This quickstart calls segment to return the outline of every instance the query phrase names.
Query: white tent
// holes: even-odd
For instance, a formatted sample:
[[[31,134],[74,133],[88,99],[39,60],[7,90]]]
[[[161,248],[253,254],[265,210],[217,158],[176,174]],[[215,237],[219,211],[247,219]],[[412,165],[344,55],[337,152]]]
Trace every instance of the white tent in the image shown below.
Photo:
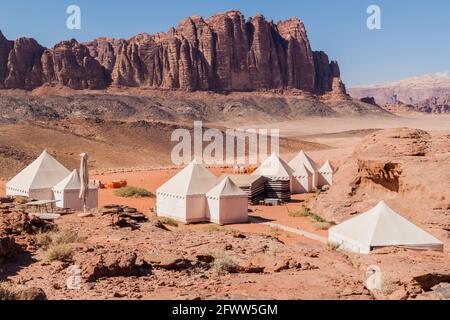
[[[225,224],[240,223],[248,222],[248,198],[247,193],[240,189],[229,177],[225,177],[221,182],[206,194],[207,204],[207,217],[210,221],[221,225]]]
[[[292,175],[293,175],[294,171],[290,166],[275,153],[273,153],[270,157],[265,160],[261,165],[252,175],[257,175],[272,179],[273,180],[290,180]]]
[[[293,177],[303,177],[305,174],[305,167],[311,175],[311,189],[305,192],[310,192],[318,187],[319,174],[318,171],[318,165],[302,150],[290,163],[289,161],[289,165],[294,171]],[[301,178],[296,180],[302,180]],[[296,193],[298,192],[293,192]]]
[[[81,186],[81,181],[80,176],[77,170],[74,170],[72,173],[52,188],[56,202],[57,207],[68,209],[77,210],[83,210],[83,200],[79,198]],[[98,190],[93,184],[89,184],[89,194],[87,198],[86,207],[89,208],[98,208]]]
[[[70,174],[70,171],[67,169],[55,159],[45,150],[37,159],[6,184],[6,196],[24,196],[39,200],[52,200],[53,196],[52,187],[54,186]]]
[[[367,254],[374,249],[389,246],[396,246],[420,250],[443,250],[443,243],[434,237],[407,220],[389,208],[385,202],[381,201],[377,206],[367,212],[345,222],[329,230],[329,242],[338,245],[342,249],[358,253]]]
[[[294,173],[293,180],[292,178],[291,185],[291,190],[292,194],[299,194],[308,193],[312,191],[313,189],[313,176],[314,174],[307,169],[305,165],[301,164],[303,165],[299,165],[297,169]]]
[[[185,223],[201,222],[206,220],[206,199],[205,194],[215,186],[218,179],[198,162],[195,159],[194,161],[163,185],[157,191],[157,215],[176,219]]]
[[[332,186],[333,182],[333,179],[334,169],[330,162],[326,160],[326,163],[319,170],[319,178],[318,187],[328,186]]]

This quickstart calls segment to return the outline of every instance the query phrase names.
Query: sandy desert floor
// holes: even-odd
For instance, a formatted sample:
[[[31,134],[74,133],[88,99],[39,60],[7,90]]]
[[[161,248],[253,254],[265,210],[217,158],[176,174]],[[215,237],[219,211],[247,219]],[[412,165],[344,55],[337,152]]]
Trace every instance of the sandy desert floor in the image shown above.
[[[206,299],[218,298],[235,299],[243,298],[330,299],[370,299],[377,298],[400,299],[443,299],[432,287],[450,282],[450,260],[447,246],[444,253],[417,253],[398,249],[388,250],[368,256],[360,256],[330,251],[325,244],[307,237],[258,223],[234,225],[216,229],[207,224],[199,224],[187,226],[169,227],[171,234],[162,233],[150,224],[144,224],[139,231],[119,230],[111,228],[106,220],[98,217],[81,219],[74,215],[63,217],[57,224],[63,229],[73,229],[86,234],[88,240],[79,248],[75,257],[76,262],[87,268],[86,273],[93,272],[89,266],[92,262],[91,252],[107,257],[110,252],[117,253],[138,250],[137,256],[145,250],[166,250],[173,256],[160,258],[175,263],[181,256],[193,263],[200,255],[196,248],[208,243],[208,250],[214,250],[229,242],[230,255],[241,263],[240,272],[220,277],[206,270],[193,275],[191,270],[181,268],[175,274],[170,263],[164,267],[161,261],[153,263],[155,269],[151,276],[136,278],[125,275],[112,278],[108,276],[88,285],[78,292],[64,290],[64,275],[57,275],[68,266],[42,263],[42,252],[38,250],[33,255],[34,262],[17,271],[12,264],[5,267],[7,278],[16,287],[38,286],[43,288],[50,298],[87,299],[97,298],[164,299],[178,298],[183,299],[199,298]],[[345,163],[356,147],[367,135],[381,129],[404,127],[420,128],[432,133],[450,134],[450,116],[427,116],[414,114],[407,117],[372,119],[318,119],[314,118],[293,122],[271,124],[270,128],[282,128],[281,135],[317,143],[330,147],[308,153],[320,164],[329,159],[338,167]],[[305,231],[321,237],[327,237],[327,230],[319,230],[310,217],[293,217],[288,214],[299,210],[303,204],[313,207],[317,194],[295,196],[293,202],[285,206],[275,207],[252,206],[251,216],[259,219]],[[115,179],[126,179],[129,185],[143,187],[154,193],[159,186],[176,174],[177,170],[156,170],[134,171],[104,168],[91,177],[105,182]],[[394,288],[387,293],[375,294],[366,289],[363,282],[365,269],[372,264],[380,265],[395,278],[391,284]],[[136,208],[149,216],[155,204],[155,198],[127,199],[115,196],[113,190],[101,189],[99,196],[100,205],[119,204]],[[246,245],[233,236],[236,232],[247,235]],[[227,173],[226,169],[211,169],[217,176]],[[262,274],[256,273],[254,266],[264,266],[266,272]],[[283,255],[273,253],[273,246],[281,246],[277,250],[286,251]],[[303,267],[293,267],[295,258],[302,260]],[[295,153],[284,153],[283,158],[289,160]],[[264,250],[258,251],[260,246],[269,247],[270,255]],[[277,270],[271,263],[287,265]],[[0,194],[4,194],[4,180],[0,185]]]

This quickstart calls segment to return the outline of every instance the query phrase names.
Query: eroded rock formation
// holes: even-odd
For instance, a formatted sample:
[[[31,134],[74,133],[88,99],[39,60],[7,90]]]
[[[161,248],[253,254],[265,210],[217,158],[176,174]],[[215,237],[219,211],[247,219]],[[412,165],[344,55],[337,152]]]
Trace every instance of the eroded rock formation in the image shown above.
[[[229,11],[206,19],[196,16],[187,18],[166,33],[159,33],[154,35],[140,34],[127,40],[100,38],[81,45],[75,40],[61,42],[51,49],[45,49],[32,39],[22,38],[15,41],[8,41],[0,32],[0,88],[9,88],[32,89],[45,84],[66,86],[75,89],[101,89],[112,85],[151,88],[178,89],[189,91],[203,90],[220,91],[248,91],[290,89],[296,89],[318,94],[336,91],[341,94],[345,89],[340,80],[340,72],[337,63],[330,60],[324,52],[313,52],[303,23],[299,19],[294,18],[276,23],[267,21],[261,14],[247,20],[239,11]]]

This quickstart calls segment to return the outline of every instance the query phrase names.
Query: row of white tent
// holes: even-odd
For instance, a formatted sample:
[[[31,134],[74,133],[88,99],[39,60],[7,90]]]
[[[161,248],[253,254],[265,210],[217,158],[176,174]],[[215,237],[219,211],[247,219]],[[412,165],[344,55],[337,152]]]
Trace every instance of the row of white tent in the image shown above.
[[[157,215],[161,217],[167,217],[175,219],[184,223],[211,222],[222,225],[236,223],[243,223],[248,221],[248,194],[241,189],[228,177],[217,178],[209,171],[198,162],[194,161],[158,189],[156,193],[157,199]]]
[[[275,153],[265,160],[257,170],[252,174],[263,176],[272,180],[287,181],[289,180],[291,184],[291,194],[297,194],[308,193],[318,188],[326,186],[331,186],[333,183],[333,175],[335,170],[329,161],[326,161],[324,165],[320,167],[302,150],[293,160],[287,163]]]
[[[70,171],[54,158],[45,150],[39,157],[6,184],[6,196],[23,196],[38,200],[56,200],[56,207],[76,210],[81,210],[84,204],[80,198],[81,180],[78,170]],[[98,190],[93,184],[89,184],[89,193],[86,205],[87,208],[98,208]]]

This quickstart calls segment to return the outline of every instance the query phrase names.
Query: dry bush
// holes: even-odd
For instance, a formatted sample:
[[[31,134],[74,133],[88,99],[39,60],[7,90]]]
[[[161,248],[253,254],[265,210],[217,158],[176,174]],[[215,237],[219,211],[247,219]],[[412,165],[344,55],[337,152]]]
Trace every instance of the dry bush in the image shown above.
[[[330,229],[332,225],[330,223],[326,222],[315,222],[313,225],[314,229],[317,230],[328,230]]]
[[[68,244],[60,243],[62,244],[55,244],[51,245],[45,253],[45,257],[48,262],[56,261],[60,261],[64,262],[71,261],[73,256],[73,251],[72,247]]]
[[[205,225],[202,229],[203,232],[227,232],[228,230],[227,228],[219,226],[220,225],[211,224]]]
[[[304,208],[302,209],[304,210],[293,211],[295,212],[289,212],[289,217],[299,218],[302,217],[307,217],[308,215],[308,214]]]
[[[175,227],[178,227],[179,225],[177,221],[175,219],[167,217],[159,217],[157,218],[162,224]]]
[[[219,274],[232,273],[236,272],[238,267],[236,263],[224,252],[220,251],[216,252],[214,252],[211,254],[214,258],[214,262],[213,260],[212,265],[213,270]]]
[[[381,284],[381,289],[379,290],[382,294],[387,296],[393,293],[400,288],[397,282],[392,278],[384,273],[382,273]]]
[[[34,242],[38,247],[43,248],[48,248],[51,244],[53,240],[49,232],[41,232],[34,236]]]
[[[43,233],[38,234],[34,237],[34,241],[37,246],[45,249],[53,245],[66,244],[78,243],[83,242],[87,238],[79,236],[77,232],[70,230],[66,230],[62,231],[54,231]]]
[[[339,244],[328,242],[326,246],[326,250],[329,251],[335,251],[339,250],[340,246]]]
[[[270,233],[271,235],[276,237],[277,236],[281,236],[282,234],[282,230],[280,228],[276,227],[270,227]]]

